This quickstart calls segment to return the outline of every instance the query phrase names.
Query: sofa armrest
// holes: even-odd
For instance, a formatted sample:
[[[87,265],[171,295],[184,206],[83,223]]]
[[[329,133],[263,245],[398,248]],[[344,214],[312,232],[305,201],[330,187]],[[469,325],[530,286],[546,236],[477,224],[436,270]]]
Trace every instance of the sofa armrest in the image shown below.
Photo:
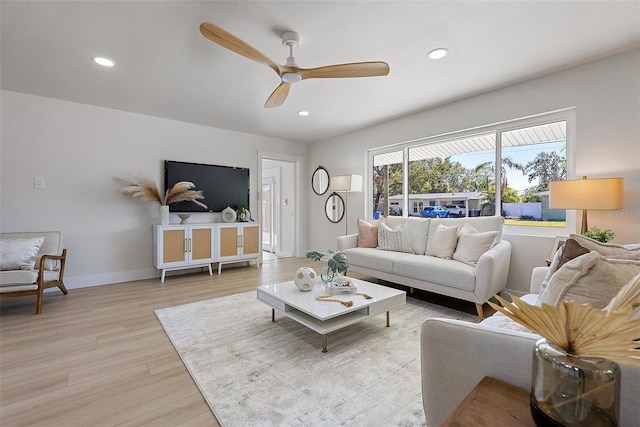
[[[527,390],[530,389],[532,360],[534,344],[539,337],[529,333],[493,328],[472,323],[449,319],[429,318],[422,325],[420,342],[421,350],[421,363],[422,397],[428,427],[439,426],[446,418],[462,401],[484,376],[490,376]]]
[[[526,390],[530,390],[534,345],[539,336],[531,333],[503,329],[451,319],[430,318],[423,323],[420,336],[422,395],[426,419],[428,427],[439,426],[484,376],[490,376]],[[640,366],[628,364],[619,364],[621,372],[620,393],[620,427],[635,427],[640,416],[640,405],[638,405],[638,384],[640,384]]]
[[[338,236],[337,241],[337,249],[339,250],[343,250],[357,247],[358,239],[358,234],[350,234],[352,235],[348,235]]]
[[[540,290],[542,282],[544,279],[550,267],[533,267],[530,283],[530,293],[534,294],[538,294]]]
[[[506,287],[510,264],[511,246],[510,242],[503,240],[483,254],[479,259],[476,268],[476,285],[474,291],[479,303],[483,303],[501,291]]]

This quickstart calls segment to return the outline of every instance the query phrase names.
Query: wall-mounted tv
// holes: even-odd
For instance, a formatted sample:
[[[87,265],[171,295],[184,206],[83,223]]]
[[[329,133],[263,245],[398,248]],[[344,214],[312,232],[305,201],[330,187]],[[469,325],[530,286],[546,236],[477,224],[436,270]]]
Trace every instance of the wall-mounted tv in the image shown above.
[[[170,204],[170,212],[219,212],[228,207],[237,209],[241,206],[249,207],[250,197],[250,172],[248,168],[181,162],[165,160],[164,179],[165,191],[176,183],[182,181],[194,182],[196,190],[202,190],[205,199],[201,201],[208,206],[207,210],[191,202],[181,202]]]

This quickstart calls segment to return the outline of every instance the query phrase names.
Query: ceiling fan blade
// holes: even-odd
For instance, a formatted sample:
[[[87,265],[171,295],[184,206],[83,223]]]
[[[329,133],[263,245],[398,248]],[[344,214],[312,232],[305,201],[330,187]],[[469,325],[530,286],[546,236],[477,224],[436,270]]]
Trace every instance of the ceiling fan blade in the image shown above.
[[[299,69],[297,70],[302,79],[317,78],[342,78],[361,77],[384,76],[389,73],[389,67],[386,62],[376,62],[347,63],[307,69]]]
[[[276,73],[280,74],[280,66],[273,61],[261,52],[246,42],[216,25],[211,23],[205,22],[200,25],[200,31],[204,37],[226,48],[247,58],[265,65],[273,69]]]
[[[288,95],[290,90],[291,84],[284,82],[282,82],[273,92],[269,97],[265,103],[264,108],[271,108],[278,107],[282,105],[286,99]]]

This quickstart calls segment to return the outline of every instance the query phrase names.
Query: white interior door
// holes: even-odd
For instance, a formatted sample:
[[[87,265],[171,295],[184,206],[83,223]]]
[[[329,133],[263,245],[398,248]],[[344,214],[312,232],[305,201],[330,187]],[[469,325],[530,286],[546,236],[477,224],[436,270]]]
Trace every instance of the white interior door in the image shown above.
[[[275,215],[274,192],[274,181],[273,177],[262,178],[261,210],[262,208],[262,249],[275,254],[275,241],[276,237],[275,230]]]

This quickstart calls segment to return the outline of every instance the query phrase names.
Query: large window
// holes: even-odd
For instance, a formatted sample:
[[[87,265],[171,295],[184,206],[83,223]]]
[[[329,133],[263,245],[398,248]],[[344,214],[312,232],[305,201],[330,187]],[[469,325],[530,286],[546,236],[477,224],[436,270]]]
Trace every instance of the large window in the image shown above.
[[[508,225],[565,227],[565,210],[549,210],[549,182],[567,178],[567,120],[537,119],[538,123],[531,125],[532,120],[522,121],[520,127],[515,121],[487,130],[478,129],[475,133],[467,132],[459,137],[433,138],[408,143],[385,150],[376,150],[370,155],[373,203],[371,207],[374,218],[385,215],[436,217],[490,216],[499,213]]]

